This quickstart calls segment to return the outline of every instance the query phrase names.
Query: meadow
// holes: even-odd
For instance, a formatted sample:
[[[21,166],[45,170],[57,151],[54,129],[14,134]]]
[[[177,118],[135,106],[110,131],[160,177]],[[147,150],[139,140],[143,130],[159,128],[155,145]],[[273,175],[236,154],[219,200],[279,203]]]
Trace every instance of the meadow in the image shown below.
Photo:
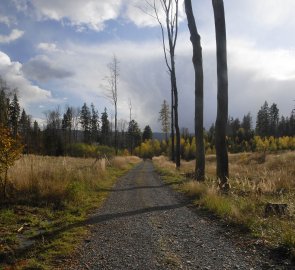
[[[218,190],[218,183],[215,176],[216,164],[216,157],[213,155],[206,155],[206,179],[203,183],[192,180],[195,161],[187,162],[182,160],[182,167],[179,172],[175,169],[175,165],[162,156],[153,158],[153,162],[164,181],[173,185],[175,189],[191,198],[196,207],[208,210],[224,220],[229,224],[238,225],[243,231],[250,232],[253,237],[259,241],[272,248],[277,248],[282,249],[294,259],[295,253],[295,151],[290,152],[266,153],[249,153],[229,154],[230,170],[230,177],[229,182],[231,187],[230,192],[226,194],[222,193]],[[265,208],[268,203],[279,204],[287,204],[287,213],[283,215],[275,215],[277,214],[266,215]]]
[[[68,255],[72,253],[75,248],[87,233],[85,226],[70,226],[84,221],[91,211],[99,207],[118,178],[140,161],[138,157],[116,157],[104,163],[93,158],[53,157],[29,155],[21,157],[9,171],[9,183],[8,190],[9,198],[0,202],[0,269],[52,269],[54,263],[59,263]]]

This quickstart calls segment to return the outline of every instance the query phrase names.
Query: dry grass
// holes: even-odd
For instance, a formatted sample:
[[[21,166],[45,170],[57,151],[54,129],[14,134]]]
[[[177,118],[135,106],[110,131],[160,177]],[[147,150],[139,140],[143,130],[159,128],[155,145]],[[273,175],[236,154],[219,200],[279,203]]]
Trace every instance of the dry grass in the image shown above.
[[[123,174],[141,159],[134,157],[117,157],[111,160],[106,169],[102,168],[102,163],[90,158],[48,157],[30,155],[22,157],[9,171],[10,184],[9,188],[10,200],[0,203],[0,269],[10,269],[1,264],[3,258],[10,263],[16,260],[13,250],[17,249],[27,243],[33,243],[30,238],[44,232],[51,236],[43,238],[43,242],[31,247],[29,254],[30,259],[24,257],[22,261],[27,265],[34,265],[30,269],[54,269],[52,263],[58,258],[70,254],[83,238],[87,232],[87,227],[77,227],[57,233],[62,229],[71,224],[84,221],[92,210],[100,206],[119,176]],[[21,233],[17,231],[23,224],[27,224]],[[16,267],[15,269],[23,269]]]
[[[104,181],[108,175],[103,168],[101,161],[96,161],[95,159],[87,158],[55,157],[29,155],[24,157],[17,161],[15,165],[9,170],[9,177],[11,189],[13,189],[12,195],[22,200],[35,199],[43,203],[60,202],[70,200],[74,201],[75,200],[79,201],[83,199],[78,189],[88,188],[89,189],[94,189],[102,184],[100,183]],[[129,168],[130,164],[139,162],[139,159],[135,157],[115,157],[110,164],[114,169],[124,170]]]
[[[112,159],[111,164],[115,167],[121,169],[126,169],[128,168],[130,164],[135,164],[141,161],[142,160],[138,157],[134,156],[125,156],[119,157],[119,156]]]
[[[183,161],[180,171],[176,170],[174,165],[163,156],[153,159],[158,170],[164,174],[163,179],[166,181],[173,182],[169,179],[174,175],[173,183],[177,183],[177,189],[196,200],[196,204],[201,205],[222,217],[232,222],[245,225],[256,236],[261,237],[275,245],[281,244],[289,247],[294,250],[295,246],[295,208],[294,204],[295,200],[295,151],[275,154],[253,153],[247,153],[233,154],[229,155],[230,177],[229,181],[231,188],[230,194],[221,194],[217,188],[216,173],[216,157],[213,155],[206,156],[206,181],[202,183],[191,181],[183,176],[188,172],[194,172],[195,161],[187,162]],[[264,207],[267,202],[276,203],[285,203],[288,205],[289,215],[285,217],[276,217],[274,216],[266,218],[264,215]],[[168,171],[169,177],[164,176]]]

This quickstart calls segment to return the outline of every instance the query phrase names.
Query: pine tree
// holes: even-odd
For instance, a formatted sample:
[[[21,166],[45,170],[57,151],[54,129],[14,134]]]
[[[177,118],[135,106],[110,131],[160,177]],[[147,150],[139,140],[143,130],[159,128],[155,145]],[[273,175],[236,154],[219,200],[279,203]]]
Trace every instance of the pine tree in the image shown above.
[[[241,127],[246,131],[244,132],[248,132],[250,133],[252,129],[252,117],[250,113],[250,111],[248,114],[243,116],[243,121],[242,119]]]
[[[265,101],[265,102],[259,111],[258,111],[256,123],[256,134],[262,137],[269,136],[270,124],[269,107],[267,101]]]
[[[28,115],[27,115],[25,110],[23,109],[21,114],[18,126],[19,126],[19,133],[21,137],[22,142],[24,145],[24,151],[25,153],[29,153],[30,151],[31,142],[30,138],[31,126],[31,117]]]
[[[64,154],[64,149],[62,141],[61,130],[61,121],[59,108],[55,108],[57,109],[51,111],[47,111],[45,114],[47,123],[46,122],[46,127],[43,133],[44,134],[43,139],[45,153],[48,155],[55,156],[59,156]]]
[[[152,131],[149,125],[148,125],[146,126],[145,126],[142,136],[142,141],[145,142],[147,140],[151,140],[153,136],[153,135]]]
[[[42,153],[41,152],[42,145],[41,141],[42,139],[41,135],[42,136],[41,130],[40,130],[38,122],[35,120],[33,124],[33,129],[31,135],[32,139],[31,137],[33,143],[32,147],[33,149],[33,153],[38,154]]]
[[[0,124],[4,125],[2,126],[7,126],[8,124],[8,119],[9,103],[9,99],[6,94],[6,88],[3,84],[3,81],[0,80],[0,85],[1,89],[0,94]]]
[[[252,129],[252,117],[250,113],[246,114],[248,115],[244,115],[241,125],[241,126],[244,130],[245,134],[245,137],[246,141],[250,141],[253,138],[254,134],[253,130]]]
[[[71,106],[70,108],[69,106],[63,116],[62,123],[62,129],[64,141],[65,150],[67,151],[68,147],[66,146],[69,144],[71,144],[72,132],[72,128],[73,124],[72,121],[73,115]]]
[[[94,104],[92,102],[91,104],[91,121],[90,125],[91,133],[91,140],[92,142],[96,142],[98,141],[99,131],[99,117],[98,112],[95,108]]]
[[[89,108],[85,102],[81,109],[80,116],[80,123],[83,130],[84,136],[84,142],[86,143],[90,143],[91,127],[91,114]]]
[[[109,145],[110,143],[110,123],[108,119],[107,109],[105,107],[103,114],[102,112],[101,121],[101,144],[105,145]]]
[[[18,127],[20,116],[20,107],[16,93],[15,93],[12,100],[9,105],[9,111],[8,116],[9,114],[8,120],[9,126],[12,132],[14,138],[16,138],[18,133]]]
[[[161,106],[161,111],[160,109],[158,121],[160,122],[162,127],[162,131],[165,135],[166,142],[168,142],[168,135],[170,128],[170,114],[169,105],[168,105],[166,100],[164,100]]]
[[[276,137],[278,132],[279,114],[279,109],[277,108],[277,104],[273,103],[269,109],[269,136],[273,136]]]
[[[131,155],[132,155],[135,148],[136,147],[140,145],[141,141],[141,132],[139,128],[138,124],[135,120],[131,120],[129,123],[128,132],[128,137],[129,147]]]
[[[287,118],[287,122],[286,124],[286,120],[284,116],[281,116],[281,118],[278,124],[278,135],[279,137],[286,136],[286,133],[287,127],[286,127],[288,123],[288,119]]]

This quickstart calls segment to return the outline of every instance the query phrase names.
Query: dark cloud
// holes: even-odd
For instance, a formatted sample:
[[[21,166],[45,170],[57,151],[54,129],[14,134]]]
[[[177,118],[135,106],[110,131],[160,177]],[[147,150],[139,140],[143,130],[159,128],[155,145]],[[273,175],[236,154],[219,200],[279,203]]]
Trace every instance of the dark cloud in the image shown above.
[[[26,76],[27,77],[32,80],[43,82],[50,81],[48,80],[55,79],[63,79],[69,77],[71,77],[75,74],[71,71],[70,71],[58,66],[52,61],[47,57],[45,56],[37,56],[32,59],[28,62],[26,63],[22,66],[22,70]]]

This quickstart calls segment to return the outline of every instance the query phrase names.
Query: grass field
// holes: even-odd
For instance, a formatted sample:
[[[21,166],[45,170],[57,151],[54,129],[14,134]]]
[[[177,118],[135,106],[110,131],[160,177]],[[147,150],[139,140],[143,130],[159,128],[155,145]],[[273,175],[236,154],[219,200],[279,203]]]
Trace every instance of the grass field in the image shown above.
[[[75,247],[87,232],[87,228],[77,225],[82,223],[93,209],[99,207],[118,178],[141,159],[134,157],[117,157],[107,163],[106,170],[101,162],[90,159],[62,157],[23,156],[9,171],[9,199],[0,203],[0,269],[54,269],[54,263],[62,261],[64,257],[71,253]]]
[[[285,247],[293,258],[295,257],[295,152],[289,152],[273,154],[253,153],[249,153],[233,154],[229,156],[230,166],[230,177],[229,182],[232,190],[227,194],[221,194],[217,188],[218,184],[215,177],[216,163],[216,158],[213,154],[206,157],[206,179],[204,183],[201,183],[191,180],[189,176],[194,170],[195,162],[182,162],[182,167],[180,171],[175,171],[175,165],[163,157],[154,158],[153,160],[164,181],[173,184],[174,188],[192,198],[196,206],[208,209],[230,223],[240,225],[266,244],[272,247]],[[265,205],[268,203],[283,203],[288,205],[288,214],[283,216],[272,215],[268,216],[265,215]]]

